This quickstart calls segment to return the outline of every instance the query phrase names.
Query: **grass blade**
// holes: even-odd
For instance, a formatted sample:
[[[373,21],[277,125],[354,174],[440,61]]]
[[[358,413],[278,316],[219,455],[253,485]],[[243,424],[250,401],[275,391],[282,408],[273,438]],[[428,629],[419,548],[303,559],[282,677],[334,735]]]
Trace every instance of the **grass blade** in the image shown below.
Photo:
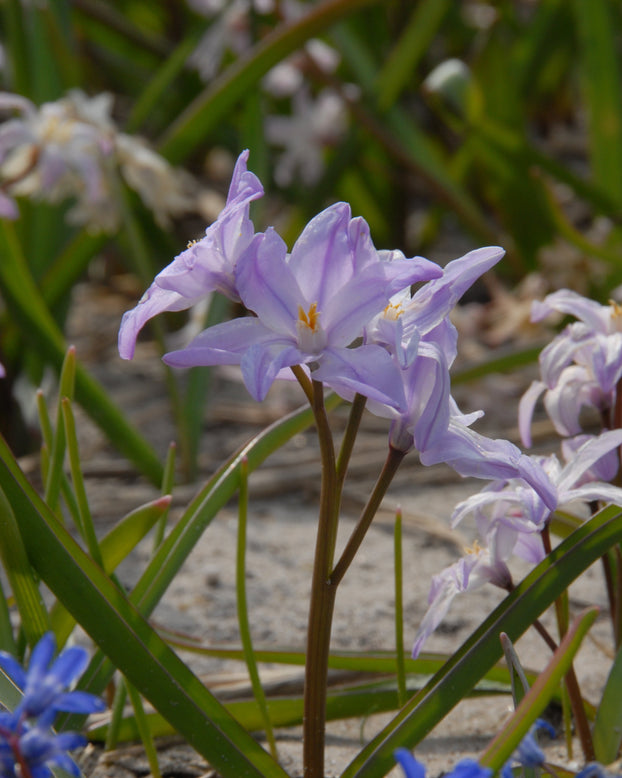
[[[0,445],[0,484],[20,521],[20,530],[26,541],[26,550],[33,566],[41,578],[95,642],[128,679],[187,740],[202,755],[225,777],[247,776],[251,778],[270,776],[283,778],[286,774],[231,716],[157,634],[126,598],[124,594],[80,548],[40,500],[32,501],[13,474],[16,464],[5,445]]]
[[[599,513],[564,541],[517,586],[513,593],[509,595],[471,636],[441,670],[361,752],[344,771],[343,778],[379,778],[387,772],[394,763],[393,750],[399,746],[413,748],[468,692],[479,678],[500,659],[502,651],[498,635],[505,631],[513,642],[532,625],[533,620],[555,600],[568,585],[622,537],[622,511],[614,505]]]
[[[597,709],[593,730],[593,742],[597,760],[603,764],[610,764],[617,758],[622,740],[622,708],[620,701],[622,694],[622,650],[618,650],[604,688],[600,703]]]
[[[20,615],[21,625],[29,645],[34,646],[39,639],[49,628],[48,616],[38,584],[30,563],[12,505],[0,486],[0,557],[11,586]]]
[[[481,765],[497,771],[501,768],[549,702],[572,663],[574,657],[584,637],[598,615],[598,607],[593,607],[578,616],[564,637],[546,668],[539,676],[536,682],[521,702],[509,721],[478,760]]]

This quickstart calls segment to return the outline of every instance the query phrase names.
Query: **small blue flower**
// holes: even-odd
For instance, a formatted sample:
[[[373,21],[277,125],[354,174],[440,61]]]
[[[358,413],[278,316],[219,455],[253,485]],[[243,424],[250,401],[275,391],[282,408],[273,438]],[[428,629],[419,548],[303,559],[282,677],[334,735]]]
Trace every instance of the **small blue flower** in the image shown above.
[[[415,758],[409,750],[405,748],[397,748],[394,753],[396,760],[402,768],[406,778],[425,778],[425,766]]]
[[[22,700],[13,712],[0,711],[0,778],[52,778],[51,766],[57,766],[78,777],[80,770],[66,752],[86,744],[86,739],[76,732],[54,733],[51,728],[57,713],[61,711],[84,714],[104,710],[105,704],[100,698],[85,692],[64,690],[81,676],[88,662],[88,653],[78,646],[64,649],[54,661],[56,646],[53,633],[46,633],[33,649],[27,671],[9,654],[0,651],[0,666],[23,691]]]
[[[494,772],[490,769],[482,766],[475,760],[466,758],[457,763],[451,772],[445,774],[445,778],[490,778]],[[425,778],[425,766],[415,758],[411,752],[405,748],[398,748],[394,753],[396,760],[402,768],[406,778]]]
[[[22,668],[13,657],[0,651],[0,666],[22,690],[24,695],[15,714],[22,714],[27,718],[37,718],[40,726],[51,726],[58,711],[84,714],[103,710],[106,706],[100,698],[88,693],[77,691],[66,692],[65,689],[81,676],[88,663],[88,655],[84,648],[76,646],[64,649],[52,663],[56,648],[56,642],[53,633],[49,632],[44,635],[33,649],[27,671]]]
[[[590,762],[581,771],[576,774],[575,778],[619,778],[619,774],[614,774],[608,771],[600,764],[596,762]]]
[[[68,756],[67,751],[86,745],[86,738],[75,732],[56,733],[36,727],[29,730],[20,738],[19,743],[20,752],[30,771],[32,778],[51,778],[52,774],[49,766],[58,766],[74,776],[80,776],[80,771],[76,763]]]
[[[536,739],[536,733],[540,730],[544,730],[553,739],[556,734],[554,728],[546,721],[542,719],[537,719],[527,734],[520,743],[510,759],[505,765],[502,770],[502,774],[503,778],[512,778],[512,765],[517,764],[526,767],[538,767],[543,765],[545,761],[545,754],[538,745]]]

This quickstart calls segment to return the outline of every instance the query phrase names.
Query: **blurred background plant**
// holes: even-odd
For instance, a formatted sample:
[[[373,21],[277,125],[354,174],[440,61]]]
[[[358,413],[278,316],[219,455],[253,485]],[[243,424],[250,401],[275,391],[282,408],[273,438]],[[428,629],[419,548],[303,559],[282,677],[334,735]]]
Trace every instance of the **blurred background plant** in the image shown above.
[[[223,191],[238,150],[249,147],[253,169],[267,186],[267,197],[254,205],[264,223],[273,223],[290,239],[326,203],[345,198],[369,223],[377,245],[395,247],[445,262],[477,242],[505,246],[509,256],[482,294],[538,295],[562,285],[601,298],[622,281],[620,218],[622,207],[622,82],[619,44],[622,10],[614,0],[530,1],[366,0],[190,0],[186,3],[88,0],[33,2],[3,0],[0,117],[0,291],[3,302],[0,324],[0,360],[8,370],[2,388],[2,428],[18,452],[33,447],[32,432],[23,428],[26,386],[38,386],[48,366],[59,371],[66,348],[62,337],[73,290],[89,273],[125,289],[130,308],[152,277],[211,222],[222,206]],[[76,397],[120,450],[154,482],[161,480],[160,454],[129,423],[93,379],[78,368]],[[181,383],[169,373],[166,378],[178,427],[180,461],[186,478],[194,476],[200,426],[191,422],[207,395],[210,374],[197,368]],[[216,320],[228,314],[223,300],[213,300],[211,310],[198,313]],[[167,328],[152,322],[148,332],[163,346]],[[168,328],[182,327],[185,314],[170,314]],[[494,345],[508,341],[513,333],[502,332]]]

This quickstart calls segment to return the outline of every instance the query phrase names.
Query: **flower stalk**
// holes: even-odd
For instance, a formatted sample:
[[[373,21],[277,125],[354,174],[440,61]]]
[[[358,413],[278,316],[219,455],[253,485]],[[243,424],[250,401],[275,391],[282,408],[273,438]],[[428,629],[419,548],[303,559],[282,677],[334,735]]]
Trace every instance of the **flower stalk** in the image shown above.
[[[313,401],[312,406],[319,440],[322,471],[320,506],[311,591],[308,625],[304,696],[303,751],[305,778],[324,778],[324,754],[328,661],[332,621],[337,586],[330,580],[333,546],[332,539],[336,533],[335,529],[339,515],[339,506],[335,499],[337,482],[335,452],[323,398],[323,387],[321,382],[313,381]]]

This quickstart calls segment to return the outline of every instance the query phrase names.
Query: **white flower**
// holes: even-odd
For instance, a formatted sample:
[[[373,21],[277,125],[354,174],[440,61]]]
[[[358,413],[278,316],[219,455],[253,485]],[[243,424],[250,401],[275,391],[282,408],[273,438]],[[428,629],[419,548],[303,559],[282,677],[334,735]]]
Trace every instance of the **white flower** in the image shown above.
[[[112,96],[105,93],[90,97],[78,90],[72,90],[62,99],[37,106],[19,95],[0,93],[0,110],[17,114],[0,124],[0,215],[15,219],[18,214],[14,197],[30,197],[55,203],[71,198],[76,201],[67,216],[69,223],[84,224],[94,231],[113,231],[118,228],[120,217],[119,187],[122,179],[139,194],[158,222],[165,225],[170,216],[193,210],[195,185],[189,174],[174,168],[154,151],[141,139],[118,132],[112,117]]]
[[[347,109],[343,100],[334,90],[325,89],[314,99],[306,89],[299,89],[292,99],[292,116],[268,116],[265,123],[266,136],[271,143],[284,149],[276,162],[274,175],[278,185],[288,186],[298,175],[304,184],[312,184],[318,180],[324,168],[323,153],[325,148],[336,143],[346,130]]]

